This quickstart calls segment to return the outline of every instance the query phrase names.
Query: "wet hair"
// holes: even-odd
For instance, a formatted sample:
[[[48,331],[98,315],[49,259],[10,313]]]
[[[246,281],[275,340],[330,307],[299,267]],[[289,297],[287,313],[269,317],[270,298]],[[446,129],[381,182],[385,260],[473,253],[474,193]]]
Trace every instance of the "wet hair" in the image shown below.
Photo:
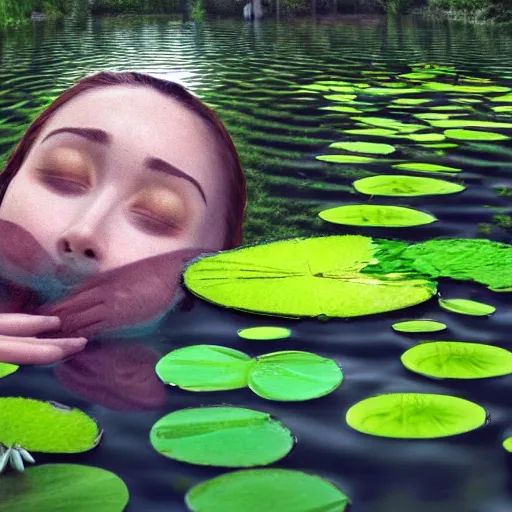
[[[243,237],[243,226],[246,210],[246,181],[239,157],[232,139],[217,114],[182,85],[146,74],[137,72],[124,72],[102,71],[83,78],[63,93],[48,106],[30,125],[21,140],[17,145],[8,160],[4,170],[0,175],[0,205],[5,194],[9,184],[20,168],[38,136],[47,122],[52,118],[53,114],[70,100],[81,93],[100,87],[120,85],[129,86],[143,86],[150,87],[169,97],[174,99],[198,115],[205,121],[218,142],[218,153],[223,162],[223,171],[227,184],[227,205],[225,221],[226,233],[221,250],[227,250],[241,246]]]

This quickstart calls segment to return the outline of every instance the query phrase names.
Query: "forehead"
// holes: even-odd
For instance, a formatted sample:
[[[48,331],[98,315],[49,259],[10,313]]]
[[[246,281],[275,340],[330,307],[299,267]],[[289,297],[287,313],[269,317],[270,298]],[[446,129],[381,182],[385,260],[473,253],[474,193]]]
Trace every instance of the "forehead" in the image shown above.
[[[215,188],[215,178],[220,163],[217,141],[209,126],[194,112],[174,98],[169,97],[149,87],[120,85],[97,88],[80,94],[62,106],[46,124],[38,138],[40,142],[50,131],[63,127],[79,127],[100,128],[110,133],[113,140],[112,150],[124,151],[133,150],[129,157],[142,161],[147,155],[155,156],[168,161],[185,172],[193,175],[207,188]]]

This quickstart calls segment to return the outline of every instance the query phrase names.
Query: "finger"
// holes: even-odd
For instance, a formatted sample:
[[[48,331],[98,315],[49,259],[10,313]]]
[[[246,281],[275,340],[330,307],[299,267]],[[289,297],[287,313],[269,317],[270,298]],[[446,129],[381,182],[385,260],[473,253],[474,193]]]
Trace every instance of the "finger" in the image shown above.
[[[81,337],[91,337],[97,334],[106,330],[109,326],[103,320],[98,322],[94,323],[83,328],[81,328],[69,334],[74,336]]]
[[[105,320],[105,307],[100,304],[86,310],[80,310],[75,313],[67,314],[67,312],[61,314],[61,332],[67,335],[74,334],[79,330]]]
[[[95,306],[104,301],[100,289],[91,289],[83,292],[76,291],[68,298],[52,306],[47,310],[49,314],[58,316],[63,311],[70,313],[83,311]]]
[[[82,350],[85,344],[68,343],[57,344],[51,343],[47,344],[43,343],[36,344],[17,341],[3,340],[0,344],[0,361],[7,362],[13,364],[50,364]]]
[[[30,336],[42,332],[57,330],[61,324],[61,319],[57,316],[51,316],[35,315],[16,313],[6,313],[4,314],[0,314],[0,335],[13,336]]]

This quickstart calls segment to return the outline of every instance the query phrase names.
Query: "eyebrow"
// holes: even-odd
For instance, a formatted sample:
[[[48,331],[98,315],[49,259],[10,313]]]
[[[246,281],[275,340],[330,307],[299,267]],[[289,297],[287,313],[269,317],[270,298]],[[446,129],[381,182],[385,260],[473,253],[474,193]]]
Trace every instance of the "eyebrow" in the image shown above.
[[[207,204],[206,198],[203,190],[199,183],[194,178],[166,161],[156,157],[149,157],[144,160],[143,165],[147,169],[163,173],[185,179],[194,185],[200,193],[203,199],[205,204]],[[108,146],[112,145],[112,136],[104,130],[89,128],[64,127],[52,131],[44,138],[41,144],[50,137],[63,132],[71,133],[83,137],[92,142]]]

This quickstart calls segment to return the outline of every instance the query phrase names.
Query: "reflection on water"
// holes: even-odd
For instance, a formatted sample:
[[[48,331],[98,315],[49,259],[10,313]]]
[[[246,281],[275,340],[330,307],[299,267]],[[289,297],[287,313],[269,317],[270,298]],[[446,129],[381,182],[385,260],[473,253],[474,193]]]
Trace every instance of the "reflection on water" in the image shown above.
[[[430,103],[409,105],[391,100],[408,97],[389,93],[370,96],[359,89],[353,104],[325,98],[328,93],[299,91],[296,86],[337,80],[381,89],[411,86],[398,75],[411,73],[414,63],[434,63],[455,69],[458,79],[446,74],[435,81],[461,85],[460,76],[467,75],[480,82],[463,82],[468,85],[512,87],[512,35],[494,28],[426,21],[413,18],[350,17],[334,22],[289,21],[249,24],[236,20],[214,20],[199,30],[164,17],[129,17],[88,20],[84,23],[50,22],[20,28],[0,38],[0,152],[4,161],[34,115],[80,77],[98,70],[135,70],[176,77],[202,99],[214,106],[232,134],[246,170],[250,198],[244,243],[295,236],[354,233],[413,241],[439,237],[485,237],[510,244],[512,202],[511,139],[483,142],[455,141],[457,147],[437,147],[409,139],[342,133],[346,130],[364,128],[354,116],[386,117],[402,123],[419,123],[429,128],[428,119],[413,114],[450,113],[450,118],[512,123],[510,109],[508,100],[491,101],[500,94],[425,89],[420,96]],[[40,455],[38,462],[71,462],[94,465],[113,471],[127,483],[132,497],[127,511],[184,511],[183,495],[187,487],[226,472],[221,469],[190,466],[160,456],[151,448],[148,438],[150,427],[163,415],[181,408],[230,403],[267,412],[280,419],[299,440],[295,451],[274,466],[301,470],[328,478],[351,498],[356,512],[510,512],[512,500],[511,465],[500,445],[505,431],[512,426],[511,376],[473,381],[431,380],[404,369],[399,356],[423,336],[397,333],[390,328],[395,321],[424,317],[447,323],[448,331],[428,334],[429,339],[480,342],[511,349],[512,294],[495,294],[479,284],[444,281],[439,284],[442,296],[467,298],[491,304],[498,309],[490,318],[464,317],[440,310],[435,299],[406,310],[364,318],[324,322],[288,320],[234,312],[196,300],[190,311],[170,314],[159,332],[143,339],[102,341],[55,367],[25,367],[0,382],[0,394],[51,400],[82,409],[97,420],[106,433],[100,447],[78,456]],[[158,358],[172,349],[199,343],[217,344],[237,348],[252,356],[279,350],[308,350],[338,361],[346,378],[336,393],[304,403],[281,403],[262,400],[247,389],[228,392],[189,393],[162,385],[151,370]],[[491,420],[486,427],[464,435],[425,441],[375,438],[350,430],[343,418],[352,404],[378,393],[415,392],[451,394],[477,402],[489,412]],[[367,176],[396,173],[389,162],[338,165],[317,160],[315,156],[342,153],[328,146],[343,140],[392,143],[398,150],[385,158],[436,164],[463,169],[455,175],[434,176],[464,184],[468,189],[457,195],[404,198],[369,197],[355,192],[352,181]],[[317,213],[332,206],[367,202],[408,206],[433,214],[439,222],[410,229],[357,228],[322,222]],[[237,329],[267,324],[291,328],[291,338],[274,342],[242,340],[236,335]],[[321,110],[332,105],[345,105],[363,112]],[[492,131],[512,137],[512,129],[504,127]]]

